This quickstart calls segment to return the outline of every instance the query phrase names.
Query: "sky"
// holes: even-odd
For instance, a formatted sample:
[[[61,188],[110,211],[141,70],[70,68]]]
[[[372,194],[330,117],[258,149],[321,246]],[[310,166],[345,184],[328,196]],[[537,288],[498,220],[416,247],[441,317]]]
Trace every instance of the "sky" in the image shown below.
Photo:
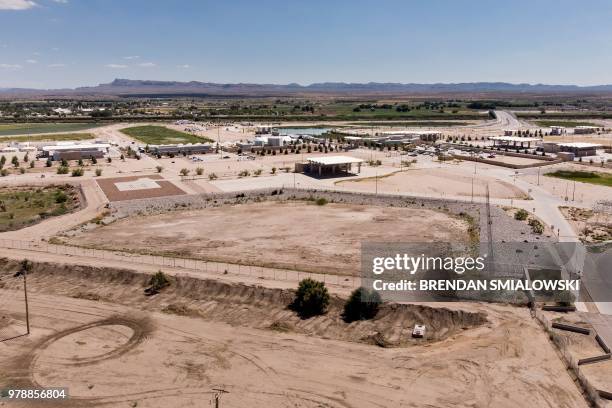
[[[382,82],[423,83],[499,81],[503,82],[592,85],[612,83],[612,1],[524,0],[488,1],[478,0],[308,0],[171,0],[0,0],[0,87],[57,88],[97,85],[117,78],[242,83]]]

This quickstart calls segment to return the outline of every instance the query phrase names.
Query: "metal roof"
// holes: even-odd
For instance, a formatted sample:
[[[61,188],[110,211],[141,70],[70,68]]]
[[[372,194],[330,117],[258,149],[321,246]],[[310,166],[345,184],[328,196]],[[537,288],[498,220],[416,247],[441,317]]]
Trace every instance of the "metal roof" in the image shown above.
[[[559,143],[558,145],[560,146],[574,148],[594,148],[601,147],[601,145],[599,144],[590,143],[582,142],[569,142],[567,143]]]
[[[309,162],[314,163],[321,165],[333,165],[342,164],[361,163],[365,160],[348,156],[322,156],[320,157],[307,158]]]
[[[497,140],[511,142],[534,142],[542,140],[539,138],[528,137],[508,136],[498,136],[496,137],[491,137],[492,140]]]

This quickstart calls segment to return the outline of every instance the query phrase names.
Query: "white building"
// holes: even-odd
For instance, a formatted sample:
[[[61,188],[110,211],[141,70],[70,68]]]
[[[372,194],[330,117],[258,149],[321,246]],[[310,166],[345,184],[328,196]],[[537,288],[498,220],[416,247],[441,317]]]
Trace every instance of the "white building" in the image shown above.
[[[591,134],[596,132],[598,128],[594,126],[576,126],[575,130],[574,128],[574,133],[577,134]]]
[[[550,135],[561,135],[565,133],[566,133],[566,128],[561,126],[551,126],[550,129]]]

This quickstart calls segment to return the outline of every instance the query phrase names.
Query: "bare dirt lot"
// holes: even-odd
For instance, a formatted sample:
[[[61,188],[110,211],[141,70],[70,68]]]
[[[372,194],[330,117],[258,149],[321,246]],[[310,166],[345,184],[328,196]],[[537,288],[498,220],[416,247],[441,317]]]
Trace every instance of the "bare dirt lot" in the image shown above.
[[[147,277],[125,271],[37,263],[29,277],[32,335],[0,342],[0,386],[68,387],[72,398],[52,406],[184,407],[205,406],[214,387],[227,389],[221,406],[240,407],[426,407],[517,407],[528,401],[530,407],[586,407],[585,402],[545,334],[525,309],[498,305],[460,304],[429,306],[397,305],[370,322],[342,323],[334,305],[328,315],[302,321],[286,308],[289,293],[285,291],[176,278],[168,289],[151,298],[143,295]],[[23,302],[19,279],[12,277],[18,262],[0,259],[0,322],[0,334],[7,337],[23,333]],[[427,323],[439,337],[390,348],[356,341],[363,334],[385,328],[384,337],[407,332],[416,318]],[[9,406],[43,406],[24,403]],[[331,338],[321,337],[320,333],[330,333]]]
[[[291,202],[268,202],[245,204],[150,216],[133,217],[66,239],[68,243],[103,249],[127,250],[203,259],[247,265],[256,265],[324,273],[355,274],[359,272],[360,258],[360,241],[409,242],[451,242],[468,240],[467,222],[442,212],[423,209],[400,208],[337,204],[317,205],[311,202],[295,201]]]
[[[435,169],[429,168],[409,170],[395,173],[387,177],[381,177],[377,179],[372,177],[338,182],[337,185],[346,187],[358,191],[374,192],[377,187],[379,192],[400,193],[424,193],[439,196],[470,196],[472,189],[472,179],[474,187],[474,196],[486,196],[486,185],[489,184],[491,198],[525,198],[526,194],[518,188],[508,183],[480,174],[473,176],[460,174],[452,169]]]
[[[136,176],[98,179],[97,182],[109,201],[119,201],[146,198],[160,197],[185,194],[185,192],[169,181],[165,180],[160,175],[144,175],[142,176]]]

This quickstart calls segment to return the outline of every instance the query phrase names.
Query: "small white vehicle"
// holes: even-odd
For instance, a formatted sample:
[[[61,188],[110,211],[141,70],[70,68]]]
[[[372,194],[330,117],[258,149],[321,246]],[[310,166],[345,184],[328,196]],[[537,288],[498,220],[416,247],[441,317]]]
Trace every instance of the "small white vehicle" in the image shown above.
[[[412,337],[415,338],[423,338],[425,334],[426,329],[425,325],[417,324],[415,324],[412,334]]]

